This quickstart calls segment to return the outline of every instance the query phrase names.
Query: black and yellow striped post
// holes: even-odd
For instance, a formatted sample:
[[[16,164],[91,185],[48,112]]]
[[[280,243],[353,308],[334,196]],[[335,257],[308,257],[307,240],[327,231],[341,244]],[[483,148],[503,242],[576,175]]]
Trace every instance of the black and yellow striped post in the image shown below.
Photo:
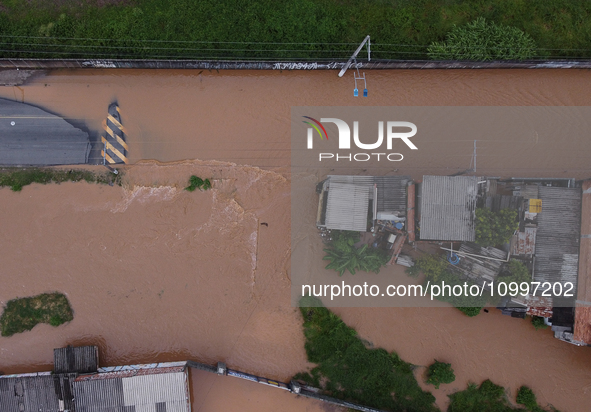
[[[103,127],[106,133],[100,138],[103,145],[101,152],[101,156],[103,157],[103,164],[127,164],[128,162],[127,156],[128,148],[125,138],[126,130],[122,124],[120,110],[117,103],[113,103],[109,106],[107,119],[103,123]]]

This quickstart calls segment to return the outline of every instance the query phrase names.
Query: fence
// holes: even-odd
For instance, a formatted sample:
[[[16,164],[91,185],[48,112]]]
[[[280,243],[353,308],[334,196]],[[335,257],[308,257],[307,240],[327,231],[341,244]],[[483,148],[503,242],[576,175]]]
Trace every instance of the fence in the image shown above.
[[[325,61],[309,62],[287,61],[222,61],[200,60],[128,60],[110,59],[94,60],[72,59],[0,59],[0,69],[44,69],[77,68],[164,69],[236,70],[340,70],[347,63],[343,61]],[[350,66],[351,69],[379,70],[388,69],[591,69],[591,60],[580,60],[570,61],[564,60],[534,61],[489,61],[485,62],[453,61],[399,60],[378,60],[369,62],[358,62]]]
[[[335,405],[352,409],[363,412],[385,412],[376,409],[348,402],[324,395],[320,393],[320,389],[301,384],[295,381],[288,383],[277,381],[235,370],[227,368],[224,363],[218,362],[217,367],[189,360],[186,365],[189,367],[221,375],[231,376],[277,388],[291,392],[295,394],[309,398],[318,400]]]

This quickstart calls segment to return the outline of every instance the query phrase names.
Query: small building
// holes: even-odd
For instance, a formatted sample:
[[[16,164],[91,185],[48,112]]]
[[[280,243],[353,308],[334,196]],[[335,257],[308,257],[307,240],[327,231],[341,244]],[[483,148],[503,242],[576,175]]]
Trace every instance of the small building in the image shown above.
[[[320,183],[318,190],[320,195],[317,218],[317,227],[332,230],[344,230],[364,232],[370,229],[375,221],[388,221],[403,227],[407,219],[407,186],[411,179],[407,176],[349,176],[329,175],[327,179]]]
[[[459,241],[473,242],[475,238],[474,224],[478,193],[478,178],[471,176],[424,176],[420,189],[420,240]]]
[[[176,362],[106,367],[98,367],[98,350],[96,346],[59,348],[54,351],[54,372],[43,372],[0,376],[0,404],[2,412],[135,412],[141,411],[164,412],[190,412],[190,400],[186,362]]]

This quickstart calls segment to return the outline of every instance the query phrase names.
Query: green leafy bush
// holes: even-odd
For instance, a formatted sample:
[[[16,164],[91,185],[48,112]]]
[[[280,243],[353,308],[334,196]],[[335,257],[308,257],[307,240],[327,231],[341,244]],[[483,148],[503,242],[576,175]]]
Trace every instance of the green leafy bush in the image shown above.
[[[360,236],[358,232],[346,231],[331,231],[332,240],[328,248],[323,249],[326,253],[322,260],[328,260],[331,262],[324,268],[336,270],[341,277],[347,270],[353,275],[358,271],[379,273],[380,269],[388,262],[389,258],[386,252],[380,249],[370,247],[366,244],[358,248],[354,246],[359,240]]]
[[[478,388],[476,384],[470,384],[466,390],[449,395],[450,401],[448,412],[507,412],[515,410],[510,405],[506,398],[504,388],[493,383],[489,380],[485,380]]]
[[[475,224],[476,243],[482,246],[497,246],[508,242],[515,231],[519,226],[517,219],[517,211],[512,209],[503,209],[498,212],[494,213],[485,208],[477,208],[475,212],[476,217]]]
[[[435,398],[431,393],[423,391],[414,377],[412,365],[405,362],[394,352],[389,353],[383,349],[368,349],[357,335],[356,331],[348,326],[337,316],[329,310],[316,298],[306,297],[300,303],[300,308],[304,321],[305,348],[309,362],[317,364],[311,371],[298,374],[293,377],[320,388],[326,394],[340,399],[383,410],[397,411],[434,412],[439,411],[434,404]]]
[[[475,284],[470,281],[465,281],[459,278],[456,274],[452,273],[448,270],[448,263],[439,256],[435,255],[425,254],[416,260],[415,266],[413,266],[412,271],[405,271],[411,276],[416,277],[419,271],[425,274],[425,281],[428,282],[430,287],[436,285],[442,286],[443,284],[448,285],[452,288],[456,285],[463,286],[465,282],[469,288]],[[465,314],[470,317],[478,315],[488,300],[488,294],[483,294],[483,296],[474,296],[462,294],[458,296],[434,296],[438,300],[450,303]]]
[[[497,24],[493,22],[488,22],[483,18],[478,18],[472,22],[462,26],[454,26],[444,42],[433,42],[427,49],[430,58],[438,60],[475,60],[479,61],[508,59],[513,60],[521,60],[531,58],[536,55],[536,48],[535,41],[527,34],[518,28]]]
[[[536,330],[541,329],[545,329],[548,327],[547,326],[544,321],[544,319],[543,317],[533,316],[531,320],[532,325],[534,326]]]
[[[532,390],[526,386],[521,386],[518,392],[516,399],[516,403],[526,406],[530,411],[538,407],[536,397]]]
[[[212,187],[211,183],[209,179],[201,179],[201,178],[194,175],[192,175],[189,180],[189,186],[184,189],[191,192],[197,190],[195,189],[203,190],[207,190],[211,188]]]
[[[437,390],[441,384],[447,384],[455,381],[455,375],[450,363],[444,363],[436,360],[433,364],[429,366],[427,373],[427,383],[434,385]]]
[[[447,262],[437,255],[425,254],[416,260],[415,265],[411,268],[413,272],[419,271],[425,274],[427,280],[433,281],[437,281],[442,273],[446,270],[447,266]]]

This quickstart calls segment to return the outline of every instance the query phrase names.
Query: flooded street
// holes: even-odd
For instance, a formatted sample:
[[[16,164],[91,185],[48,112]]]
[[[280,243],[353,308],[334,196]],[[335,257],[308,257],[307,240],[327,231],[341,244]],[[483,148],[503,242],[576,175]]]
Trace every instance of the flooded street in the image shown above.
[[[290,167],[290,110],[292,106],[591,106],[591,72],[575,70],[387,71],[367,73],[369,98],[353,98],[353,76],[339,79],[336,72],[231,72],[103,70],[60,70],[20,87],[0,87],[0,96],[36,105],[99,132],[109,103],[117,99],[128,135],[130,165],[126,169],[123,188],[79,183],[27,186],[19,194],[0,188],[1,227],[0,248],[0,301],[56,290],[68,295],[75,313],[73,322],[58,328],[40,324],[31,331],[0,340],[0,371],[8,373],[51,369],[53,349],[69,344],[99,344],[102,365],[193,359],[206,363],[225,362],[232,368],[283,381],[310,366],[306,360],[299,310],[291,306],[290,269],[291,174]],[[457,380],[434,391],[439,406],[445,408],[448,394],[488,378],[510,390],[512,399],[520,385],[532,387],[541,406],[550,403],[563,412],[587,412],[591,390],[591,348],[579,348],[554,339],[550,331],[535,331],[530,323],[500,315],[496,309],[472,319],[452,308],[338,308],[334,311],[374,346],[396,351],[404,360],[425,367],[435,359],[452,363]],[[484,143],[479,160],[484,174],[591,178],[589,160],[590,140],[569,140],[568,135],[557,139],[543,138],[528,156],[517,157],[513,148],[496,140]],[[250,411],[321,411],[324,406],[282,391],[192,371],[193,411],[243,410]],[[448,148],[440,142],[423,142],[425,149],[399,172],[416,176],[425,173],[449,174],[469,166],[472,142],[468,139]],[[212,191],[190,193],[183,190],[190,175],[213,179]],[[317,201],[314,190],[297,200],[305,208]],[[531,144],[526,140],[518,147],[523,153]],[[312,182],[318,177],[298,171]]]

